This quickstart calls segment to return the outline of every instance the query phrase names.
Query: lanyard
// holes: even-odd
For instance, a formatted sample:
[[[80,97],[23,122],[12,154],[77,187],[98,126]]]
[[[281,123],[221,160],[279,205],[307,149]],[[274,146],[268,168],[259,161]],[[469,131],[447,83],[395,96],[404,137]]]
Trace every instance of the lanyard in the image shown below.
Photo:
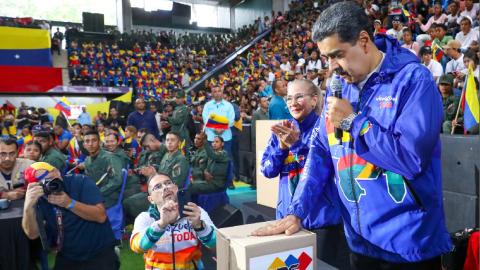
[[[57,254],[56,253],[60,252],[61,249],[63,245],[64,235],[64,228],[63,221],[62,210],[59,208],[55,206],[54,205],[55,214],[55,218],[57,226],[58,234],[57,244],[57,248],[53,253]]]

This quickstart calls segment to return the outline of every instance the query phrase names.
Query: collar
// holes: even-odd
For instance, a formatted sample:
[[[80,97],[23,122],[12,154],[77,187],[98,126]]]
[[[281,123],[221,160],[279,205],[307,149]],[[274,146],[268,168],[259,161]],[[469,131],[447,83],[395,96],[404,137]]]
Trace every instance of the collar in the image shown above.
[[[387,54],[381,51],[380,51],[382,54],[382,59],[378,65],[372,72],[368,74],[364,81],[363,81],[359,83],[355,84],[358,89],[361,90],[363,90],[362,89],[368,80],[373,74],[378,72],[380,71],[384,60],[385,60],[386,55]]]
[[[306,118],[299,122],[295,119],[291,120],[298,125],[297,126],[303,125],[302,126],[304,131],[305,129],[306,128],[312,126],[316,123],[318,117],[316,114],[315,110],[312,110],[311,112]]]

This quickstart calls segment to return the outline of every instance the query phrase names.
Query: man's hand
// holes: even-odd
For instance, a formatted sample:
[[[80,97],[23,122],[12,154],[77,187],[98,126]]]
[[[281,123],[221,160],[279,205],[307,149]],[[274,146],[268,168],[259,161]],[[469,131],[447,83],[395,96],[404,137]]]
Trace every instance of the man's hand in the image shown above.
[[[168,118],[168,114],[164,112],[163,111],[160,115],[161,120],[162,119],[164,119]]]
[[[163,229],[165,229],[168,225],[173,223],[177,220],[179,215],[178,210],[178,204],[171,200],[169,200],[164,204],[160,210],[160,219],[158,222],[159,227]]]
[[[168,128],[172,125],[170,123],[163,121],[161,123],[161,128],[164,129]]]
[[[61,207],[65,208],[71,205],[72,203],[72,199],[64,192],[60,192],[62,193],[55,193],[48,196],[48,202],[52,204],[57,205]]]
[[[25,206],[24,204],[25,209],[29,209],[33,208],[36,204],[39,198],[44,195],[43,187],[38,184],[40,183],[36,182],[34,183],[30,183],[28,186],[25,197]]]
[[[74,167],[78,165],[79,164],[75,161],[74,161],[70,163],[69,164],[73,166],[74,166]]]
[[[214,131],[213,129],[214,133],[220,136],[224,133],[224,130],[220,129],[214,129]]]
[[[154,174],[156,173],[156,169],[152,166],[151,167],[149,163],[148,166],[140,168],[140,173],[145,176],[148,177],[149,177]]]
[[[288,215],[280,220],[274,223],[258,229],[251,233],[252,236],[266,236],[279,234],[284,233],[289,236],[297,232],[301,229],[301,219],[296,216],[292,215]]]
[[[26,193],[26,190],[22,189],[15,189],[9,192],[4,193],[4,198],[10,200],[18,200],[24,198]]]
[[[83,162],[77,165],[79,166],[76,168],[83,170],[85,170],[85,163]]]
[[[199,229],[201,226],[201,218],[200,220],[201,215],[201,211],[200,209],[195,203],[189,202],[184,208],[187,210],[191,210],[189,211],[183,211],[183,215],[184,214],[188,216],[184,218],[188,220],[189,220],[191,224],[194,229]]]
[[[353,108],[348,99],[340,99],[331,96],[327,98],[327,102],[328,102],[326,114],[329,116],[329,120],[335,127],[340,128],[341,121],[348,117],[350,115],[354,112]]]
[[[203,117],[199,115],[195,115],[197,116],[193,116],[194,121],[201,122],[203,122]]]
[[[133,152],[132,149],[126,149],[128,150],[124,150],[125,154],[130,158],[133,156]]]
[[[212,181],[213,179],[212,173],[211,175],[209,172],[205,171],[204,174],[205,179],[208,181]]]

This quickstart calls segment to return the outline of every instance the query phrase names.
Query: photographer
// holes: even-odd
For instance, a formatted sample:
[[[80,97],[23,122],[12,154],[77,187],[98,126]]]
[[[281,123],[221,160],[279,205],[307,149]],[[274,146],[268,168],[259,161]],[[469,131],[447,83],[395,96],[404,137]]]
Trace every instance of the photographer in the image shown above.
[[[73,269],[84,270],[100,269],[105,270],[117,270],[120,266],[119,260],[114,251],[115,238],[103,204],[104,198],[92,180],[80,174],[62,176],[58,170],[46,162],[38,162],[31,165],[25,172],[25,180],[29,183],[26,194],[22,226],[29,239],[35,239],[45,234],[43,230],[59,232],[58,252],[53,270]],[[43,216],[46,225],[37,223],[36,217]],[[50,181],[57,181],[56,185],[46,184]],[[62,222],[57,222],[58,216]]]
[[[200,241],[207,249],[212,250],[216,248],[216,234],[214,225],[210,218],[205,210],[190,202],[185,207],[186,211],[182,211],[187,217],[179,219],[179,210],[177,202],[177,195],[178,187],[167,174],[159,173],[153,175],[149,180],[147,184],[148,201],[151,205],[147,212],[143,212],[136,218],[130,244],[131,249],[138,253],[144,253],[145,269],[199,269],[202,264],[200,260],[202,255]]]

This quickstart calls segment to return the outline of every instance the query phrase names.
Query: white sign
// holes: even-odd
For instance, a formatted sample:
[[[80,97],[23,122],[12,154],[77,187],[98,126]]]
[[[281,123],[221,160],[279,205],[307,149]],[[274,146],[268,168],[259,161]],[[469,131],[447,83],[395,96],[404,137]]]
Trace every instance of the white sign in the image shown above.
[[[70,105],[70,109],[71,115],[67,118],[70,119],[77,120],[79,116],[83,111],[82,110],[83,107],[87,107],[84,105]]]
[[[249,265],[249,269],[263,270],[298,269],[313,270],[313,258],[315,258],[313,254],[313,246],[304,247],[304,248],[276,253],[257,257],[250,258]]]

